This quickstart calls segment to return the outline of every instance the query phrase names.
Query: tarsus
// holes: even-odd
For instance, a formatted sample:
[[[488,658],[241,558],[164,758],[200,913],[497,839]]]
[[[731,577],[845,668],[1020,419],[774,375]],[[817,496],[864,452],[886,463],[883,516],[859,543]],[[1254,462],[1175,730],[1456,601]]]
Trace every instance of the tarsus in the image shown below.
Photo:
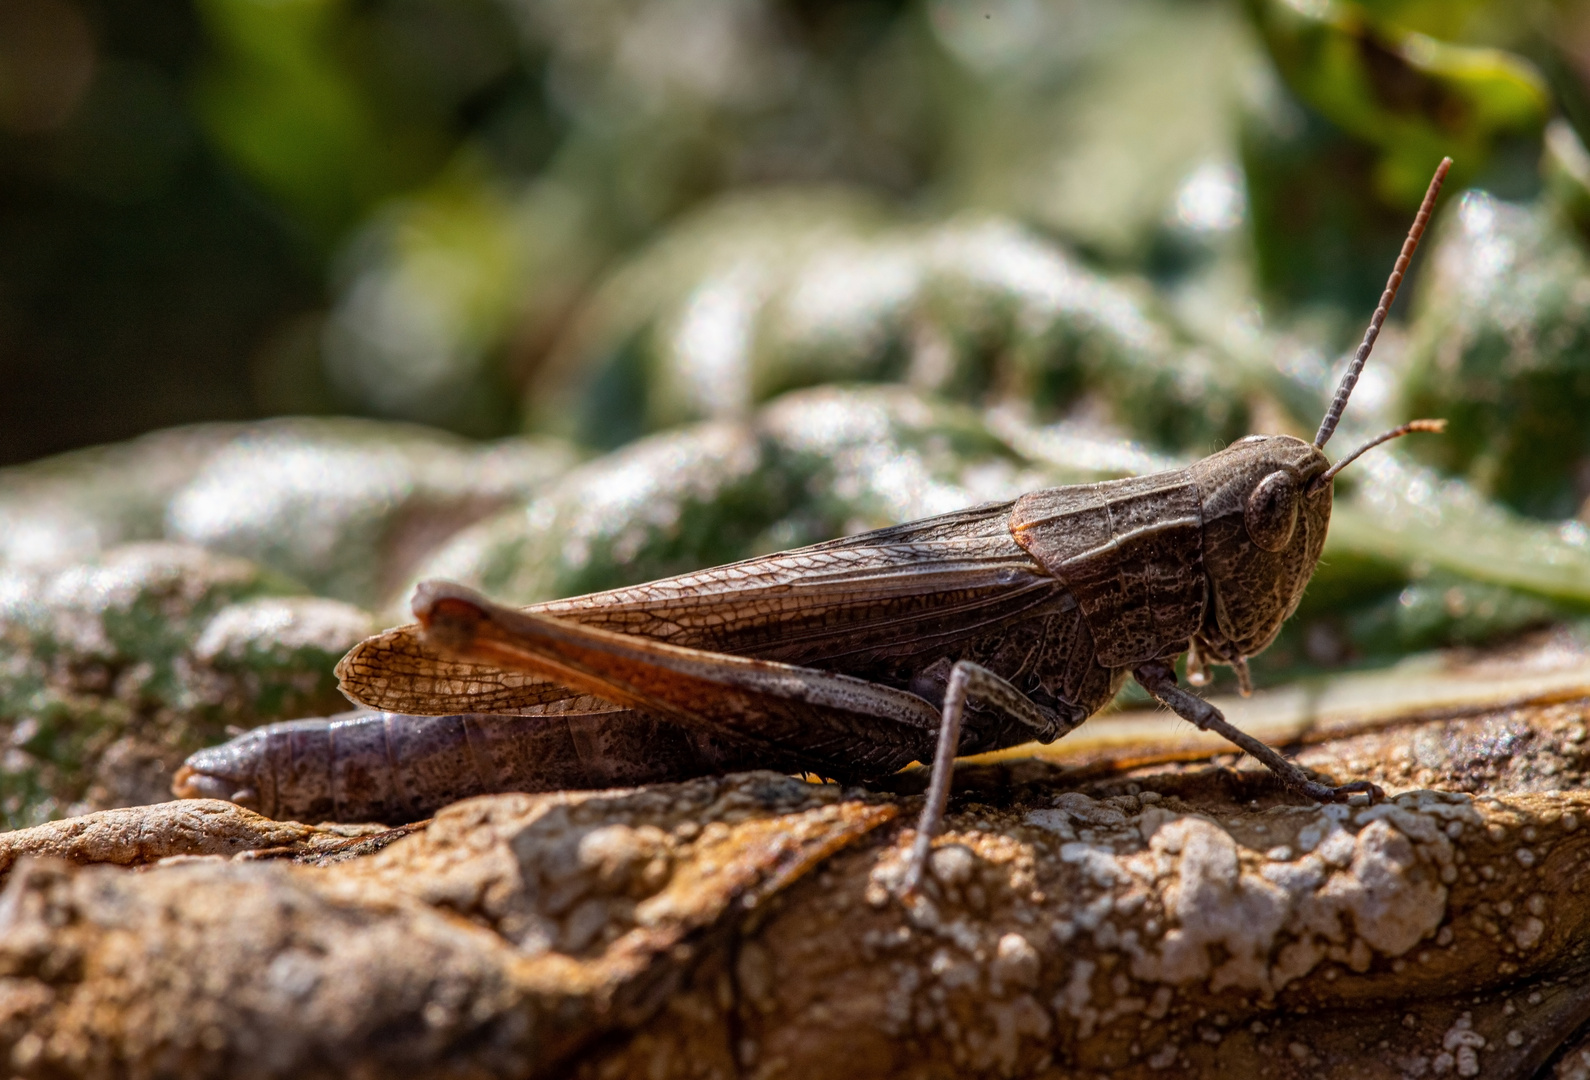
[[[1452,161],[1448,156],[1442,160],[1433,177],[1361,344],[1339,384],[1332,402],[1323,419],[1313,444],[1316,448],[1323,448],[1334,432],[1366,361],[1373,347],[1410,262],[1428,222],[1433,206]]]

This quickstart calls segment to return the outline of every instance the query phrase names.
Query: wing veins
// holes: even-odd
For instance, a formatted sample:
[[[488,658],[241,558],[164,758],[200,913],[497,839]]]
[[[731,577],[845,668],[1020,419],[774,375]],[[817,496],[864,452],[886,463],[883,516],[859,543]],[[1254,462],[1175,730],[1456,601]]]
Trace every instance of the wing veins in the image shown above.
[[[1011,503],[990,505],[608,592],[532,605],[525,609],[688,647],[748,656],[799,654],[799,663],[822,667],[824,660],[916,652],[1018,616],[1063,587],[1014,542],[1006,524]],[[356,646],[337,668],[349,696],[373,707],[416,713],[564,712],[584,696],[549,679],[443,658],[423,643],[413,625],[389,631]],[[980,610],[989,611],[988,618],[955,622],[954,629],[922,631],[929,622],[947,622]],[[913,629],[909,648],[891,648],[887,637],[901,626]]]

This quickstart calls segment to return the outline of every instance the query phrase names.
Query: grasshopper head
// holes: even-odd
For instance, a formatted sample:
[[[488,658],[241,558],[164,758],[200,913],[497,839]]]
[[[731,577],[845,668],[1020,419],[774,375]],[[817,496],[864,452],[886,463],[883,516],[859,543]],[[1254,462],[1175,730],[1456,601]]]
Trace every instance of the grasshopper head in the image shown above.
[[[1285,435],[1251,435],[1194,465],[1191,470],[1199,487],[1203,517],[1203,559],[1211,596],[1204,622],[1193,643],[1201,658],[1232,665],[1247,692],[1246,659],[1267,647],[1296,608],[1318,562],[1329,522],[1335,474],[1369,448],[1412,431],[1442,431],[1444,421],[1416,420],[1374,438],[1332,466],[1322,451],[1338,424],[1415,251],[1451,162],[1447,157],[1437,169],[1362,342],[1339,385],[1312,444]]]
[[[1267,647],[1296,608],[1318,562],[1329,523],[1333,484],[1317,482],[1331,466],[1321,449],[1297,438],[1283,435],[1253,435],[1197,463],[1191,469],[1199,488],[1204,520],[1203,535],[1204,567],[1210,587],[1210,603],[1197,644],[1208,659],[1235,664]]]

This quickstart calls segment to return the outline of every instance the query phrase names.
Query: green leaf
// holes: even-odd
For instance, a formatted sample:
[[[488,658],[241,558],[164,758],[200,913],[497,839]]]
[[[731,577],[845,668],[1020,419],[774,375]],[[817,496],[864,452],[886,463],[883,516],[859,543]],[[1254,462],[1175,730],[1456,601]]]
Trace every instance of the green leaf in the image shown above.
[[[1249,8],[1285,82],[1305,102],[1347,133],[1377,148],[1378,160],[1374,176],[1378,192],[1387,202],[1416,206],[1435,166],[1444,155],[1455,158],[1453,182],[1460,185],[1483,170],[1500,139],[1539,139],[1552,103],[1543,77],[1525,58],[1497,49],[1456,45],[1375,16],[1361,6],[1339,0],[1250,0]]]

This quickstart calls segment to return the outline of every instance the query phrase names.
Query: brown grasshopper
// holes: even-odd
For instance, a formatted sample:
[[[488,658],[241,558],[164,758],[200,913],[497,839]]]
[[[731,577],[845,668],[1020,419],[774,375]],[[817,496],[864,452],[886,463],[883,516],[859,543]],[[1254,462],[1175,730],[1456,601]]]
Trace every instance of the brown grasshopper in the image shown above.
[[[1204,684],[1210,664],[1228,664],[1248,691],[1247,659],[1268,647],[1296,607],[1320,557],[1331,512],[1334,476],[1367,449],[1409,432],[1441,430],[1439,421],[1411,421],[1370,441],[1332,466],[1323,453],[1384,322],[1451,162],[1438,167],[1372,320],[1312,443],[1289,436],[1251,435],[1185,469],[1142,477],[1037,491],[1016,499],[636,586],[511,610],[453,583],[424,582],[412,601],[419,624],[393,629],[355,646],[336,668],[347,696],[383,713],[340,722],[300,721],[253,737],[251,756],[222,747],[195,755],[178,779],[178,794],[227,794],[282,811],[407,807],[415,814],[475,791],[605,786],[761,767],[865,783],[931,759],[932,779],[903,885],[916,886],[946,808],[953,760],[961,755],[1062,737],[1112,700],[1129,674],[1162,703],[1201,729],[1218,733],[1269,767],[1287,788],[1309,799],[1384,798],[1372,782],[1323,785],[1178,684],[1172,664],[1185,652],[1190,682]]]

